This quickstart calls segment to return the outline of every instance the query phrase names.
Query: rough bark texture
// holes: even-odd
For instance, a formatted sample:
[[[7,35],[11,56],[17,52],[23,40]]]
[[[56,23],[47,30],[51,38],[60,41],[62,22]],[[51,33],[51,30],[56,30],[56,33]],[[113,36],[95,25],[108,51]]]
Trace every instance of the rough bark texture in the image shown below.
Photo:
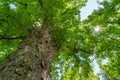
[[[51,44],[51,34],[49,28],[46,26],[45,26],[41,29],[32,29],[31,28],[30,33],[23,42],[20,46],[16,51],[16,52],[10,55],[6,61],[4,65],[0,66],[0,80],[49,80],[50,76],[50,66],[52,59],[54,51],[54,49],[52,45]]]

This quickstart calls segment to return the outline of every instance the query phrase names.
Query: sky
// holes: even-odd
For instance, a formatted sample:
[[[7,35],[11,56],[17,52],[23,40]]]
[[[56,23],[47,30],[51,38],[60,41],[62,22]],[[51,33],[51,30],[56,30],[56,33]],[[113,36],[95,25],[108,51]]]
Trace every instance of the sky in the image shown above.
[[[87,18],[89,14],[90,15],[94,10],[94,9],[98,9],[99,7],[103,7],[102,6],[97,4],[97,1],[101,1],[100,2],[104,0],[88,0],[88,3],[87,1],[86,6],[81,9],[81,15],[80,13],[81,17],[81,20],[83,20]]]

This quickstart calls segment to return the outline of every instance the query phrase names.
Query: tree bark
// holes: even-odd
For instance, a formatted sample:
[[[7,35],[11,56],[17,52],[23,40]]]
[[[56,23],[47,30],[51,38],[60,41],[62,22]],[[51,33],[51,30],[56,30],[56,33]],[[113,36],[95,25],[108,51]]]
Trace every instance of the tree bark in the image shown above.
[[[54,49],[54,48],[51,43],[52,37],[51,32],[50,34],[50,30],[48,26],[44,26],[40,29],[31,29],[29,35],[25,38],[23,42],[14,53],[9,56],[8,57],[5,63],[5,64],[0,66],[0,80],[50,80],[50,65],[53,57]]]

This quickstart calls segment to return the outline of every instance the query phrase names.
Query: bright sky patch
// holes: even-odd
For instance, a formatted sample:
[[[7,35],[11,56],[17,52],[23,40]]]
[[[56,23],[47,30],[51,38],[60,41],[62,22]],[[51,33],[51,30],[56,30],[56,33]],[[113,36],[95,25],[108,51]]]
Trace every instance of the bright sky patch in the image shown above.
[[[9,5],[11,9],[16,9],[16,8],[15,4],[12,3]]]
[[[99,32],[100,31],[100,27],[98,26],[94,28],[95,33],[96,32]]]

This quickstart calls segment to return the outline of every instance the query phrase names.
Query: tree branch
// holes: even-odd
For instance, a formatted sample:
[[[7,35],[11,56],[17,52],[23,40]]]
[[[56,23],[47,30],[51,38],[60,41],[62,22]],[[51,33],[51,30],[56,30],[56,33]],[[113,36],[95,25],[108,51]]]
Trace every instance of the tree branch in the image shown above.
[[[39,2],[42,8],[43,8],[43,4],[42,0],[39,0]]]
[[[88,54],[91,54],[92,52],[87,51],[81,48],[75,49],[77,48],[67,47],[68,48],[73,52],[76,53],[80,51]]]
[[[67,13],[80,7],[81,6],[75,6],[77,7],[69,8],[60,15],[63,15]]]
[[[23,39],[27,36],[23,36],[13,37],[9,37],[1,36],[0,34],[0,40],[14,40],[19,39]]]

